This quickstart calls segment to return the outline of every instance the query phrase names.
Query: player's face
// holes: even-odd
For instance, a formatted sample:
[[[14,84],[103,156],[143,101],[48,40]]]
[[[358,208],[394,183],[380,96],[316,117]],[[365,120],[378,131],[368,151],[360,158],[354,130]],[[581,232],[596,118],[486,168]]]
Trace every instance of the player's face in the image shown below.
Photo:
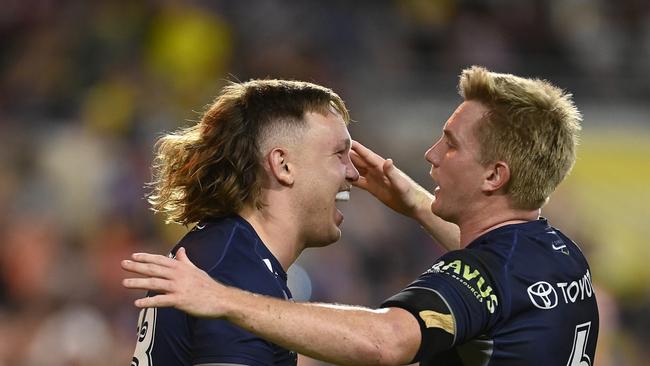
[[[477,203],[481,196],[481,185],[485,168],[478,162],[480,144],[475,135],[474,130],[481,119],[488,110],[483,104],[473,101],[467,101],[462,103],[450,117],[443,128],[443,134],[439,139],[425,154],[426,160],[432,164],[430,174],[437,186],[434,191],[435,198],[431,208],[433,213],[446,220],[456,223],[462,222],[463,214],[469,212],[468,208]]]
[[[300,212],[299,219],[306,244],[311,247],[327,245],[339,240],[341,233],[339,227],[343,220],[343,216],[336,206],[336,197],[338,192],[350,190],[351,182],[358,179],[359,174],[349,158],[351,138],[343,119],[337,114],[331,113],[326,116],[316,113],[308,113],[305,118],[309,127],[301,144],[300,158],[297,165],[297,177],[295,185],[296,203],[294,208]]]

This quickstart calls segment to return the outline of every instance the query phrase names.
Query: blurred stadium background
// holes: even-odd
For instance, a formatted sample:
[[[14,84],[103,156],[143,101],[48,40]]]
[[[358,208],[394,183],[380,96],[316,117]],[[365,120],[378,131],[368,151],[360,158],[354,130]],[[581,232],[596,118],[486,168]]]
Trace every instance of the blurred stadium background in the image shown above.
[[[135,251],[167,252],[187,229],[165,225],[146,208],[143,184],[149,180],[152,145],[159,134],[193,122],[227,80],[272,77],[302,79],[333,87],[346,101],[356,122],[351,127],[352,136],[392,159],[424,186],[431,187],[423,154],[459,101],[455,90],[458,72],[475,63],[498,71],[545,78],[573,92],[585,118],[578,164],[544,210],[544,215],[580,243],[590,260],[602,312],[597,365],[647,365],[650,359],[650,120],[650,2],[643,0],[510,0],[278,1],[111,1],[3,0],[0,9],[0,365],[128,365],[134,348],[137,311],[131,301],[142,294],[121,289],[119,261]],[[440,249],[414,224],[383,208],[365,193],[355,190],[345,207],[344,240],[325,249],[306,251],[293,270],[298,297],[375,306],[430,266]],[[304,358],[303,365],[322,365]]]

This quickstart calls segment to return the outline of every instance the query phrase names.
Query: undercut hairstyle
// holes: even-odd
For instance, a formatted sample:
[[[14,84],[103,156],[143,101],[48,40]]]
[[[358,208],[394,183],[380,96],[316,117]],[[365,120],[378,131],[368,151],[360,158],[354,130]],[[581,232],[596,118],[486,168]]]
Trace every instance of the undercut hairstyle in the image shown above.
[[[477,126],[474,132],[480,146],[479,162],[484,165],[500,161],[508,163],[511,176],[506,188],[514,208],[531,210],[541,208],[547,201],[550,195],[571,170],[575,162],[578,134],[581,129],[582,116],[574,104],[570,94],[544,80],[523,78],[512,75],[491,72],[481,67],[474,66],[463,71],[459,81],[459,93],[467,101],[478,101],[489,110]]]
[[[347,125],[350,116],[342,99],[330,89],[307,82],[282,80],[252,80],[244,83],[233,82],[226,86],[209,107],[197,124],[164,136],[157,141],[152,169],[153,177],[147,197],[154,211],[165,214],[167,223],[172,222],[187,225],[204,219],[224,217],[237,213],[246,205],[262,208],[261,186],[265,176],[262,161],[272,144],[280,140],[289,143],[298,141],[308,126],[304,116],[309,112],[318,113],[325,116],[332,113],[339,114]]]

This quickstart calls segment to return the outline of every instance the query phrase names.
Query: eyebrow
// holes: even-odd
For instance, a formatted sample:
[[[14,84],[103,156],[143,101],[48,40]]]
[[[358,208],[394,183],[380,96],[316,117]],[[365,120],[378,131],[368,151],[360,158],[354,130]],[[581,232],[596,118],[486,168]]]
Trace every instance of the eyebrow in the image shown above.
[[[454,144],[458,144],[458,141],[451,131],[447,130],[448,129],[443,129],[443,134]]]
[[[340,140],[338,144],[337,143],[337,147],[343,145],[344,145],[344,149],[347,150],[350,148],[351,144],[351,139],[347,138]]]

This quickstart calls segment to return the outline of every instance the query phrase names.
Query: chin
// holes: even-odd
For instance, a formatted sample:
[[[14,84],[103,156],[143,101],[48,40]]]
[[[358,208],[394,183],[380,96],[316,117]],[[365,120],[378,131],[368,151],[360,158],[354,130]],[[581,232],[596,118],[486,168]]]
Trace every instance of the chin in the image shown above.
[[[437,199],[432,202],[430,209],[433,214],[439,217],[443,218],[443,216],[441,214],[438,200]]]
[[[337,227],[334,229],[328,230],[327,234],[322,234],[315,237],[307,243],[307,247],[324,247],[332,244],[340,240],[342,235],[341,230]]]
[[[439,205],[435,205],[435,200],[431,207],[431,210],[433,214],[444,220],[449,222],[456,223],[455,219],[455,216],[448,212],[445,212]]]

